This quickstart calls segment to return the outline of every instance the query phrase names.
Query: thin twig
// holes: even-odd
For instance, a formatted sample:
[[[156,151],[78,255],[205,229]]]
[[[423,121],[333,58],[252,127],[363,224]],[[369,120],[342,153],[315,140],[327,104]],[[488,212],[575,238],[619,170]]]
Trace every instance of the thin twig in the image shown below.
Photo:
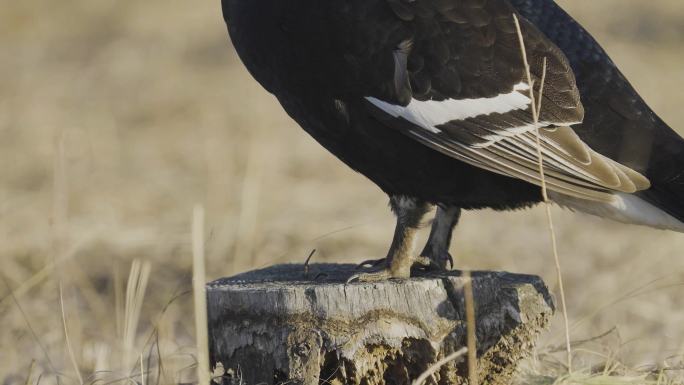
[[[60,279],[59,286],[59,297],[60,301],[61,315],[65,337],[66,345],[70,360],[74,370],[79,382],[79,384],[83,385],[84,383],[83,379],[80,372],[71,343],[68,332],[63,296],[63,287]]]
[[[610,330],[595,336],[586,339],[574,341],[572,342],[572,346],[579,346],[587,343],[596,341],[601,339],[615,332],[619,332],[617,326],[613,326]],[[565,345],[560,346],[556,345],[551,345],[553,346],[549,346],[546,352],[553,353],[561,351],[566,349]]]
[[[197,372],[199,384],[205,385],[210,383],[211,379],[209,371],[209,361],[207,313],[207,306],[205,284],[206,275],[205,271],[204,252],[204,208],[198,205],[193,209],[192,234],[193,256],[193,285],[196,335],[197,355]]]
[[[140,357],[140,367],[141,381],[141,385],[146,385],[145,376],[144,363],[143,358],[143,354],[141,354]]]
[[[24,385],[32,385],[33,381],[33,371],[35,367],[36,361],[34,360],[32,360],[30,365],[29,368],[28,374],[25,382]]]
[[[124,305],[124,299],[123,280],[121,276],[120,268],[118,263],[115,260],[112,266],[113,272],[113,280],[114,302],[114,308],[116,327],[116,334],[123,342],[124,330],[124,314],[125,310]]]
[[[468,369],[469,385],[476,385],[479,383],[477,369],[477,357],[475,319],[474,300],[472,283],[472,279],[470,271],[465,271],[464,276],[465,280],[464,285],[465,307],[466,311],[467,339],[468,359]]]
[[[543,69],[539,95],[539,104],[535,103],[534,88],[530,68],[527,57],[524,39],[518,18],[514,13],[513,18],[515,23],[520,45],[523,61],[528,82],[531,102],[532,115],[534,120],[539,171],[541,182],[542,195],[545,206],[548,225],[552,246],[561,299],[562,312],[564,317],[568,372],[572,372],[572,354],[566,302],[562,277],[562,271],[557,249],[557,242],[552,219],[550,203],[548,197],[547,189],[543,165],[543,155],[541,149],[539,125],[538,126],[543,96],[543,91],[547,68],[547,58],[543,59]]]
[[[126,366],[137,361],[137,354],[132,357],[134,343],[136,338],[137,330],[139,319],[151,268],[149,261],[142,262],[137,259],[132,263],[127,284],[124,314],[124,321],[123,344],[124,350],[122,360],[122,366]]]
[[[171,304],[172,304],[178,299],[186,295],[191,294],[191,290],[184,291],[179,293],[178,292],[182,284],[182,283],[175,288],[174,293],[157,315],[153,323],[153,327],[146,339],[143,345],[143,351],[147,345],[152,343],[152,339],[155,338],[157,347],[157,354],[159,358],[159,362],[158,369],[161,374],[163,383],[167,383],[166,378],[166,374],[164,370],[163,365],[161,353],[159,349],[159,338],[158,334],[159,330],[159,325],[163,316],[164,316]],[[157,381],[158,383],[160,379],[158,377]],[[185,282],[184,278],[181,282]]]
[[[157,367],[156,381],[156,385],[159,385],[161,379],[165,376],[163,360],[160,347],[159,344],[159,334],[158,329],[155,333],[155,344],[154,344],[158,360]],[[156,329],[156,324],[155,327]]]
[[[309,263],[313,255],[315,254],[316,250],[314,247],[306,259],[306,260],[304,264],[304,276],[305,278],[308,276],[309,270]]]
[[[417,378],[412,382],[412,385],[422,385],[426,379],[432,375],[440,369],[444,365],[462,356],[467,353],[468,349],[466,346],[453,353],[438,361],[432,365],[427,369]]]
[[[262,146],[263,142],[260,138],[260,133],[250,131],[250,136],[249,149],[241,185],[239,212],[237,216],[237,231],[235,238],[232,266],[232,273],[239,271],[241,267],[240,263],[247,258],[252,258],[255,250],[255,241],[259,224],[258,222],[260,201],[259,197],[262,189],[264,169],[263,148]],[[254,265],[258,264],[257,259],[250,262]]]

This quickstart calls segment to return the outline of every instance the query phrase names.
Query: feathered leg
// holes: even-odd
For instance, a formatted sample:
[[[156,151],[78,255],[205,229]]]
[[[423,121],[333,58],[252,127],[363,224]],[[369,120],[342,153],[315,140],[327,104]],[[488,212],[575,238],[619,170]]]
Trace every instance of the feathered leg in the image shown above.
[[[391,278],[406,278],[410,277],[410,270],[412,265],[420,259],[413,256],[415,235],[420,226],[421,221],[425,214],[431,209],[428,203],[412,198],[401,196],[392,196],[390,199],[390,205],[397,218],[397,222],[392,243],[389,250],[386,258],[378,263],[375,271],[357,274],[351,277],[349,281],[357,280],[362,281],[374,281],[383,280]]]
[[[428,240],[423,250],[420,255],[430,260],[433,266],[437,266],[439,269],[446,270],[448,261],[451,269],[454,264],[452,256],[449,253],[449,249],[453,230],[459,220],[461,213],[461,209],[453,206],[445,206],[447,207],[438,206],[432,225]]]

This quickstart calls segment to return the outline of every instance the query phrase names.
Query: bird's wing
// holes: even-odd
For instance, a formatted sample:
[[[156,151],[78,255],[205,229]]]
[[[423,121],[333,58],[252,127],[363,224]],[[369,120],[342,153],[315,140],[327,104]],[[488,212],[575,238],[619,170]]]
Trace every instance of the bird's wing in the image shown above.
[[[635,171],[592,150],[576,134],[570,126],[582,122],[584,113],[573,73],[563,53],[529,22],[521,18],[521,27],[531,68],[533,85],[528,84],[518,36],[513,17],[515,11],[506,0],[382,0],[397,24],[395,42],[390,35],[383,40],[393,46],[383,52],[392,59],[393,66],[383,67],[388,74],[381,75],[375,68],[373,79],[382,79],[369,88],[365,101],[370,112],[380,121],[447,155],[480,168],[540,185],[536,137],[539,131],[546,183],[549,190],[583,199],[610,200],[613,192],[633,192],[650,187],[649,180]],[[537,123],[533,120],[530,87],[538,100],[542,65],[546,59],[547,72],[540,115]]]

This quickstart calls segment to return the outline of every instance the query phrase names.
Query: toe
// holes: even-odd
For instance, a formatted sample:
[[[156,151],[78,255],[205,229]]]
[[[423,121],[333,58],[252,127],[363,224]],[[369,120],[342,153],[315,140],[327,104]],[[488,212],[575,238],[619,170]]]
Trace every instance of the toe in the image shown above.
[[[427,269],[440,271],[444,271],[448,270],[447,263],[451,266],[453,266],[453,261],[448,253],[443,257],[438,257],[421,255],[415,259],[414,266],[421,267]]]
[[[447,252],[446,254],[447,260],[449,263],[449,268],[450,270],[454,268],[454,260],[451,254]]]
[[[380,270],[372,272],[360,273],[355,274],[350,277],[345,283],[360,282],[375,282],[387,280],[391,278],[394,278],[391,272],[388,268],[385,268]]]
[[[430,258],[425,256],[419,256],[415,258],[414,262],[414,266],[426,268],[433,268],[437,267],[437,266],[434,261]]]

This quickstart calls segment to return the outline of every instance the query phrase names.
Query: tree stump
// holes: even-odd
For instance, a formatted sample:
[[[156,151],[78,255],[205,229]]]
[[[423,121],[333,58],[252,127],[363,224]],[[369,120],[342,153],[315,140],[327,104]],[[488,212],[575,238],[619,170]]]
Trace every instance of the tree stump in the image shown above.
[[[213,368],[220,363],[224,368],[223,384],[298,384],[307,385],[330,384],[409,384],[435,362],[466,345],[466,323],[462,277],[460,272],[426,273],[410,279],[368,283],[344,283],[356,271],[354,265],[316,264],[308,267],[293,264],[275,266],[214,281],[207,286],[210,357]],[[508,384],[519,361],[530,353],[536,337],[547,324],[554,310],[553,301],[540,277],[499,272],[474,272],[472,276],[476,321],[477,352],[479,377],[482,384]],[[426,383],[444,384],[467,384],[467,362],[462,358],[441,367]]]

